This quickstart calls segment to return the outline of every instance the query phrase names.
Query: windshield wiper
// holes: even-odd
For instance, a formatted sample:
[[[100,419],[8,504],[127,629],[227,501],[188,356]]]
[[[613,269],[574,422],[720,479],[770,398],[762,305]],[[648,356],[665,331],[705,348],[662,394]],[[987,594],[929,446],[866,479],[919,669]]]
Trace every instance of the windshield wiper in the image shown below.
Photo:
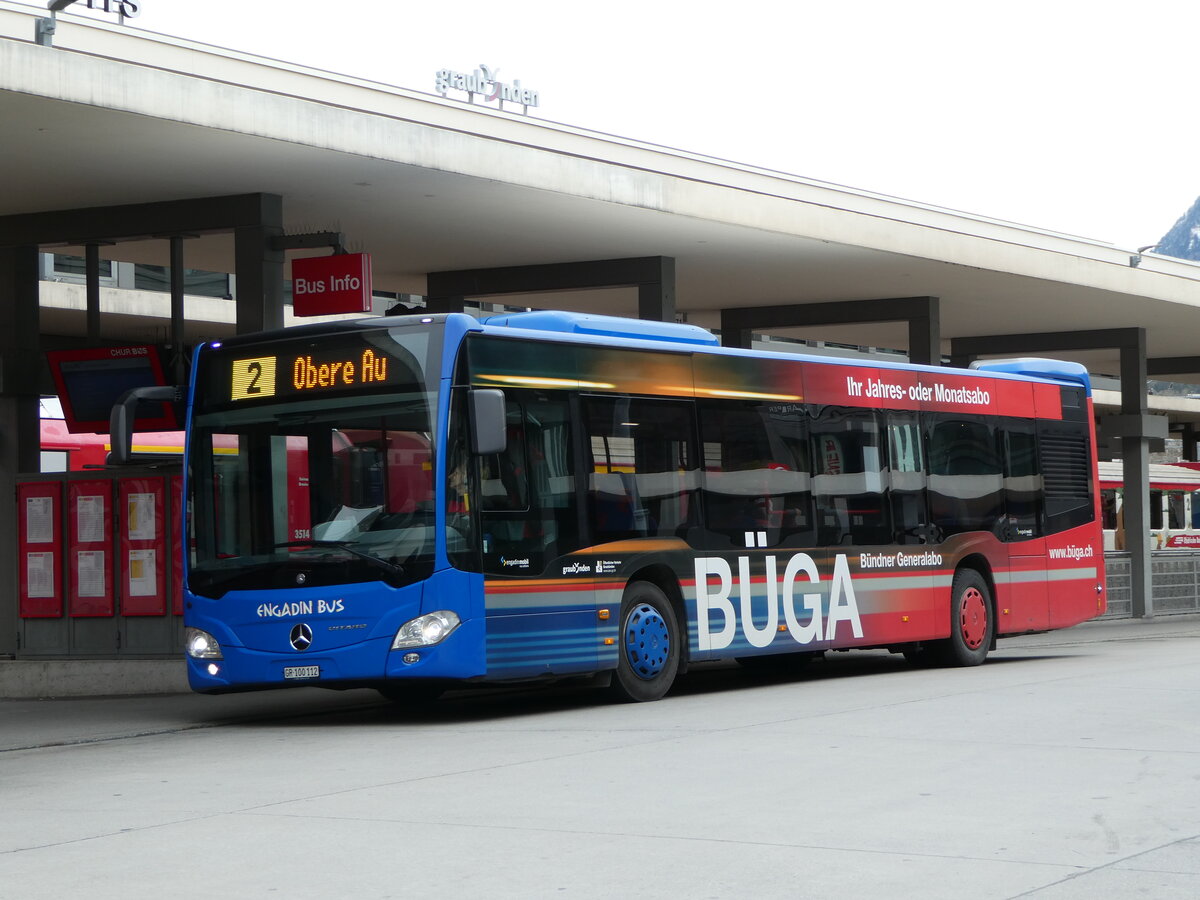
[[[344,550],[366,561],[372,565],[397,577],[404,577],[405,569],[400,565],[357,549],[348,541],[309,539],[277,543],[273,545],[275,549],[300,547],[315,548],[330,548]]]

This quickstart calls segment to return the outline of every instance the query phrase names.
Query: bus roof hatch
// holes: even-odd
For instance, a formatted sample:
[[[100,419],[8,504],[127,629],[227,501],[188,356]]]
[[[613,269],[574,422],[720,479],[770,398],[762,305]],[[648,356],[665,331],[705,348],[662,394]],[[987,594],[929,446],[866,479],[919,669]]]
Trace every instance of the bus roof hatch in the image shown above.
[[[976,370],[1023,375],[1061,382],[1064,381],[1079,384],[1090,392],[1090,379],[1086,367],[1076,362],[1032,357],[978,360],[971,363],[970,368]]]

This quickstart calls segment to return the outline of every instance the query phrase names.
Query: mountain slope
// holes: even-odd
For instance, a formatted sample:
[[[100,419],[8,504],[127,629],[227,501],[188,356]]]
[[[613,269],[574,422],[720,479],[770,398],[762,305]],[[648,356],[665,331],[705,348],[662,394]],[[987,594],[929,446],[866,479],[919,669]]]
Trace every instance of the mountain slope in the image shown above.
[[[1158,254],[1189,260],[1200,260],[1200,198],[1174,225],[1158,243],[1154,250]]]

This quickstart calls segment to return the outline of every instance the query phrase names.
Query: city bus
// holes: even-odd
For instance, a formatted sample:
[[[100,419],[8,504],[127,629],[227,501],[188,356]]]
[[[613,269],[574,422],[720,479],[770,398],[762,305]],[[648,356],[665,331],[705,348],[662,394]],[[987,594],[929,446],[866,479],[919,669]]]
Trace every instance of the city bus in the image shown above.
[[[991,361],[966,370],[723,349],[714,334],[695,326],[536,310],[479,320],[464,314],[389,317],[304,326],[210,343],[197,349],[187,401],[184,635],[190,685],[202,693],[294,686],[373,687],[394,699],[433,696],[447,687],[592,676],[629,701],[658,700],[693,663],[731,658],[751,666],[794,667],[834,649],[885,648],[922,664],[977,666],[1001,637],[1072,626],[1105,611],[1092,394],[1086,370],[1076,364],[1038,359]]]

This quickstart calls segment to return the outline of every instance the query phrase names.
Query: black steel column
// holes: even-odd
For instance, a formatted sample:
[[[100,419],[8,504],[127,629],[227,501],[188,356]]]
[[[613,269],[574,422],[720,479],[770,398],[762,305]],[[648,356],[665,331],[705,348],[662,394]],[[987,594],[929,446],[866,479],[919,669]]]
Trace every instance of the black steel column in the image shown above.
[[[235,273],[237,281],[236,314],[236,334],[280,328],[283,324],[284,250],[275,249],[275,239],[284,233],[282,214],[282,199],[279,195],[262,194],[258,224],[238,226],[235,230]]]
[[[88,243],[85,248],[85,281],[86,303],[86,322],[88,343],[94,346],[99,341],[101,317],[100,302],[99,267],[99,245],[95,243]]]
[[[940,300],[934,296],[913,301],[908,320],[909,342],[908,355],[911,363],[940,366],[942,361],[940,323]]]
[[[1182,432],[1181,436],[1182,448],[1181,455],[1183,461],[1194,462],[1198,461],[1197,456],[1197,431],[1195,425],[1191,423],[1185,423],[1182,427]]]
[[[874,299],[722,309],[721,314],[722,346],[750,348],[752,332],[791,327],[819,327],[838,324],[859,324],[893,321],[908,322],[909,361],[920,364],[941,365],[940,306],[938,297],[919,297]]]
[[[426,311],[434,314],[463,312],[465,308],[465,297],[461,296],[427,296],[425,301],[426,307]]]
[[[1149,441],[1143,428],[1139,434],[1122,436],[1121,440],[1124,489],[1122,505],[1127,548],[1130,552],[1132,613],[1137,618],[1153,618],[1154,608],[1152,585],[1152,559],[1149,541],[1150,530],[1149,511]],[[1136,328],[1134,340],[1120,346],[1121,413],[1123,417],[1145,418],[1148,410],[1145,328]]]
[[[169,238],[170,248],[170,279],[171,313],[170,338],[171,350],[170,364],[172,381],[177,385],[185,384],[187,380],[187,371],[184,334],[185,312],[184,298],[185,278],[183,243],[184,239],[180,236],[173,236]]]
[[[15,654],[19,626],[17,532],[19,511],[15,509],[16,475],[37,472],[40,467],[40,432],[38,374],[41,370],[39,312],[38,248],[34,246],[0,247],[0,495],[10,511],[8,515],[0,515],[0,655]]]
[[[722,309],[719,329],[721,345],[727,348],[752,349],[753,329],[740,314],[742,310],[732,309]]]
[[[632,258],[437,272],[427,274],[426,310],[433,313],[462,312],[466,297],[479,298],[510,294],[553,293],[597,288],[634,286],[638,289],[638,314],[640,318],[657,321],[675,321],[675,260],[669,256]]]
[[[676,315],[676,296],[675,259],[671,257],[658,257],[659,265],[658,277],[656,281],[646,281],[638,284],[639,297],[638,306],[638,318],[649,321],[674,322]]]

